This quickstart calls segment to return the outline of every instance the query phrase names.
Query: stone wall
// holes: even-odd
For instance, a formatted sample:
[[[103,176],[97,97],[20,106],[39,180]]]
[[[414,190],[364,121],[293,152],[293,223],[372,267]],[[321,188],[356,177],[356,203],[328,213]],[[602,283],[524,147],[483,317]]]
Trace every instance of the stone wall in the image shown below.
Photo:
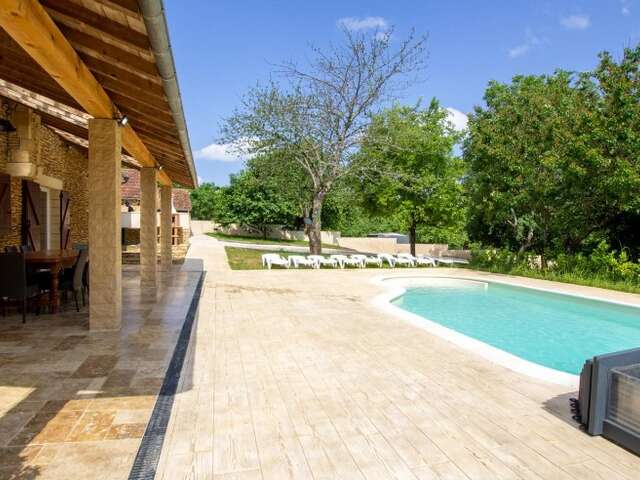
[[[87,184],[88,176],[86,151],[69,144],[50,129],[40,124],[40,119],[36,114],[33,119],[36,134],[31,154],[34,163],[41,168],[43,174],[63,181],[63,190],[70,193],[70,217],[71,243],[88,243],[88,197]],[[22,178],[12,178],[11,187],[11,229],[0,232],[0,249],[7,245],[19,245],[21,241],[22,191]],[[0,173],[5,173],[11,150],[17,143],[16,133],[0,133]],[[59,191],[50,189],[50,202],[58,204],[50,206],[51,215],[50,222],[52,247],[57,247],[59,240],[59,217],[54,215],[59,209]],[[0,117],[7,118],[9,102],[0,100]]]

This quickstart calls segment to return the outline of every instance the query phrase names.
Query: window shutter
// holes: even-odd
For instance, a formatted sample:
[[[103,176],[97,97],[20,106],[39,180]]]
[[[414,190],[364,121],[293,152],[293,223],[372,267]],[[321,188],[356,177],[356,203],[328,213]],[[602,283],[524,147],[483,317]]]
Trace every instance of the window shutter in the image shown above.
[[[60,248],[65,249],[70,248],[69,242],[70,240],[70,196],[69,192],[61,191],[60,196]]]
[[[40,194],[40,188],[36,183],[28,181],[23,181],[23,220],[24,218],[23,229],[24,243],[30,246],[35,252],[41,249],[40,241],[43,226],[36,207],[36,203]]]
[[[0,231],[11,229],[11,176],[4,174],[0,174]]]

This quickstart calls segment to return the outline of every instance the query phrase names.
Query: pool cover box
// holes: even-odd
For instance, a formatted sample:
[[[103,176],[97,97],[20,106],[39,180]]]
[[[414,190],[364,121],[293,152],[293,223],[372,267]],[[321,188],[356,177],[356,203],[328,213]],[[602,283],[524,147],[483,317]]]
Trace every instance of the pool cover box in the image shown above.
[[[578,418],[590,435],[601,435],[640,455],[640,348],[596,356],[591,360],[587,360],[581,374],[579,396],[576,406],[574,401],[574,408],[580,412]]]

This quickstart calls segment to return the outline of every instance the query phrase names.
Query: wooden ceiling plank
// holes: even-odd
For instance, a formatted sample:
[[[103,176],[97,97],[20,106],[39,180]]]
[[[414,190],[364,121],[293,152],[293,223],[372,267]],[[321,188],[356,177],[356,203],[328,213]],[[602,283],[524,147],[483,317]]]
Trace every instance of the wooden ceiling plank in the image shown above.
[[[154,108],[150,108],[138,102],[129,99],[118,94],[112,94],[112,99],[122,113],[127,114],[132,121],[135,118],[140,119],[167,131],[167,132],[175,131],[175,125],[171,116],[166,113]]]
[[[43,77],[32,72],[22,72],[19,67],[14,65],[10,62],[3,61],[0,65],[0,78],[43,96],[53,101],[79,110],[83,110],[79,104],[63,90],[59,89],[55,83],[51,86],[50,79]]]
[[[170,111],[166,98],[163,94],[159,94],[140,88],[136,85],[128,84],[112,77],[101,73],[93,69],[92,72],[96,78],[101,84],[105,90],[115,92],[128,97],[137,99],[143,103],[147,103],[150,105],[162,105],[163,110]]]
[[[114,61],[118,64],[123,65],[132,70],[157,78],[159,75],[156,65],[139,56],[113,45],[91,35],[67,26],[60,26],[60,30],[75,48],[87,54],[104,60],[104,56],[110,59],[104,61]]]
[[[0,0],[0,26],[50,75],[91,115],[98,118],[114,118],[117,114],[115,107],[107,94],[60,31],[47,12],[37,0]],[[122,128],[122,144],[143,166],[156,166],[157,162],[129,124]],[[164,185],[171,185],[171,180],[161,169],[159,179]]]
[[[69,18],[87,25],[113,37],[125,43],[129,43],[143,49],[149,50],[150,46],[147,36],[115,21],[111,20],[92,11],[84,7],[67,0],[40,0],[40,2],[52,16],[56,20],[69,25],[68,20]]]
[[[111,8],[121,11],[121,12],[131,16],[139,16],[140,13],[138,5],[137,0],[94,0],[96,2]]]
[[[83,60],[87,67],[91,70],[110,77],[127,84],[137,84],[141,88],[147,89],[155,94],[162,94],[164,97],[164,91],[160,82],[152,81],[147,77],[143,77],[104,61],[90,56],[85,56]]]

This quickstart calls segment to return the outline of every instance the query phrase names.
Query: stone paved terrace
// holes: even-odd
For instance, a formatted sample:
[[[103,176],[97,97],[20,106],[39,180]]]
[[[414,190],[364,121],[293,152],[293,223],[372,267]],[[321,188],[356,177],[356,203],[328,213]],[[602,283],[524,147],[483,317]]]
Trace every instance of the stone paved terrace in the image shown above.
[[[640,459],[604,439],[586,436],[570,419],[567,398],[576,394],[567,388],[532,379],[496,365],[370,306],[370,299],[383,291],[369,281],[381,271],[281,271],[231,272],[226,265],[223,248],[213,239],[197,239],[189,253],[203,258],[208,272],[179,395],[176,399],[156,478],[167,480],[187,478],[213,478],[219,480],[288,479],[580,479],[639,479]],[[523,279],[518,280],[521,284],[554,286],[562,290],[597,294],[640,304],[639,296]],[[432,275],[471,274],[462,270],[419,270]]]
[[[19,316],[0,318],[0,479],[120,479],[127,478],[153,408],[187,310],[193,297],[200,275],[198,261],[190,261],[190,267],[196,271],[176,270],[161,276],[157,303],[153,302],[155,296],[141,290],[138,271],[130,268],[123,272],[123,326],[120,332],[89,332],[87,311],[77,313],[70,305],[57,315],[28,316],[26,325],[21,325]]]
[[[588,437],[571,422],[566,399],[575,394],[566,388],[530,378],[494,364],[377,309],[369,301],[384,290],[370,281],[379,270],[264,271],[230,272],[223,247],[215,239],[196,237],[181,271],[164,277],[160,305],[152,306],[137,287],[136,273],[125,273],[125,319],[120,333],[88,333],[81,313],[31,319],[25,328],[10,319],[0,323],[0,478],[99,479],[128,478],[180,328],[189,291],[193,292],[202,262],[207,273],[200,304],[158,466],[157,479],[357,479],[368,478],[423,479],[638,479],[640,459],[604,439]],[[599,294],[640,304],[638,296],[556,284],[560,290]],[[486,275],[460,270],[422,269],[423,275]],[[548,282],[519,279],[518,283],[550,286]]]

